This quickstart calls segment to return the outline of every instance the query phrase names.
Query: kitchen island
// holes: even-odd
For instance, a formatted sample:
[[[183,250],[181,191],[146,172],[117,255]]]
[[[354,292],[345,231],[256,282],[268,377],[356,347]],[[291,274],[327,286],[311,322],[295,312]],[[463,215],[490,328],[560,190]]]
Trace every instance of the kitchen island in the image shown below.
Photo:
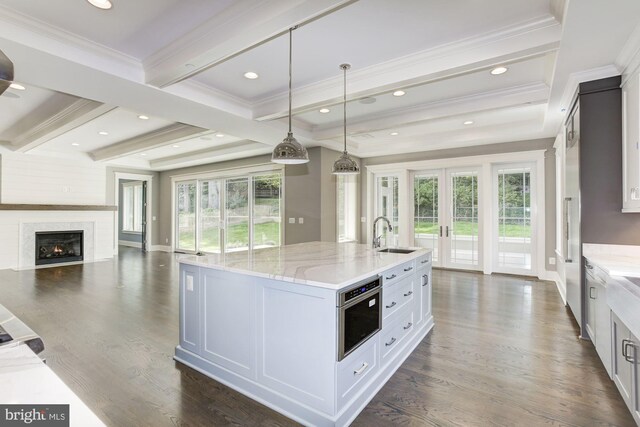
[[[367,404],[434,326],[431,308],[431,251],[421,249],[395,252],[381,252],[366,245],[351,243],[312,242],[222,255],[180,257],[180,343],[176,348],[175,359],[305,425],[332,426],[348,425]],[[370,332],[363,325],[372,325],[371,313],[375,313],[375,329]],[[349,339],[356,334],[363,335],[360,341]]]

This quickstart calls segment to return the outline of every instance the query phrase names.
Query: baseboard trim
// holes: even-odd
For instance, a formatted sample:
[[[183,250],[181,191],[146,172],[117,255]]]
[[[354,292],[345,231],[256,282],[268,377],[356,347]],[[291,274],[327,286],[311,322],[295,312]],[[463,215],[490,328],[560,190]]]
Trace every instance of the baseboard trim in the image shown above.
[[[135,242],[123,240],[119,240],[118,243],[118,245],[136,248],[140,249],[142,246],[141,242]]]
[[[564,283],[562,283],[560,276],[557,271],[545,271],[544,278],[543,280],[547,280],[555,282],[558,291],[563,301],[564,305],[566,305],[566,287]]]

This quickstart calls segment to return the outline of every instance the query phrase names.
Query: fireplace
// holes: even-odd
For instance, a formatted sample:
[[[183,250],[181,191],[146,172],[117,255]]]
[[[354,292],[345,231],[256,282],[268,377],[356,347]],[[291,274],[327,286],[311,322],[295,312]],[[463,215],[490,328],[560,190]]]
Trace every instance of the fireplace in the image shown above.
[[[52,231],[36,232],[35,252],[35,265],[41,265],[79,261],[83,261],[83,231]]]

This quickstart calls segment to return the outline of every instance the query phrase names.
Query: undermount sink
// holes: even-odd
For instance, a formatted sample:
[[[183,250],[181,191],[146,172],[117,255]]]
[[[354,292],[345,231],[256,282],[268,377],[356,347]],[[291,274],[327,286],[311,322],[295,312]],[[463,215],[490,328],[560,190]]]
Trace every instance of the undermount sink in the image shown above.
[[[410,249],[390,248],[385,248],[387,249],[378,250],[378,252],[385,253],[390,253],[405,254],[409,254],[416,251],[414,249]]]

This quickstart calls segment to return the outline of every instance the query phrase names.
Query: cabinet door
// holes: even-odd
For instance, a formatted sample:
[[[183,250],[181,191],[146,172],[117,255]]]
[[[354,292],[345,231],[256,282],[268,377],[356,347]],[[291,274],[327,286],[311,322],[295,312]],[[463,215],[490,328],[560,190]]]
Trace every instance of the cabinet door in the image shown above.
[[[640,211],[640,153],[638,144],[639,140],[640,126],[640,86],[639,76],[636,74],[629,78],[622,89],[623,143],[623,211],[632,212],[636,212]]]
[[[625,325],[620,321],[616,315],[612,313],[612,342],[613,346],[612,350],[613,366],[613,379],[627,405],[631,407],[632,395],[632,371],[633,366],[625,355],[625,345],[628,343],[631,336]]]
[[[428,318],[431,314],[431,297],[432,287],[431,280],[432,276],[431,272],[432,272],[431,268],[421,270],[420,285],[421,283],[420,314],[420,322]]]
[[[180,268],[179,316],[179,334],[180,346],[185,349],[196,353],[200,353],[200,294],[199,271],[198,267],[182,264]]]
[[[640,340],[635,336],[630,334],[630,340],[633,344],[629,346],[627,352],[629,357],[632,361],[631,365],[632,367],[632,384],[633,398],[631,408],[632,414],[636,422],[640,425],[640,363],[639,359],[640,357]]]
[[[587,332],[595,347],[598,340],[596,333],[596,307],[598,295],[598,291],[596,279],[595,279],[588,273],[586,274],[587,294],[587,301],[586,326]]]
[[[596,291],[595,310],[594,309],[595,321],[595,334],[597,338],[595,344],[597,352],[610,377],[612,376],[611,355],[611,311],[606,301],[606,287],[600,283],[595,284]]]

